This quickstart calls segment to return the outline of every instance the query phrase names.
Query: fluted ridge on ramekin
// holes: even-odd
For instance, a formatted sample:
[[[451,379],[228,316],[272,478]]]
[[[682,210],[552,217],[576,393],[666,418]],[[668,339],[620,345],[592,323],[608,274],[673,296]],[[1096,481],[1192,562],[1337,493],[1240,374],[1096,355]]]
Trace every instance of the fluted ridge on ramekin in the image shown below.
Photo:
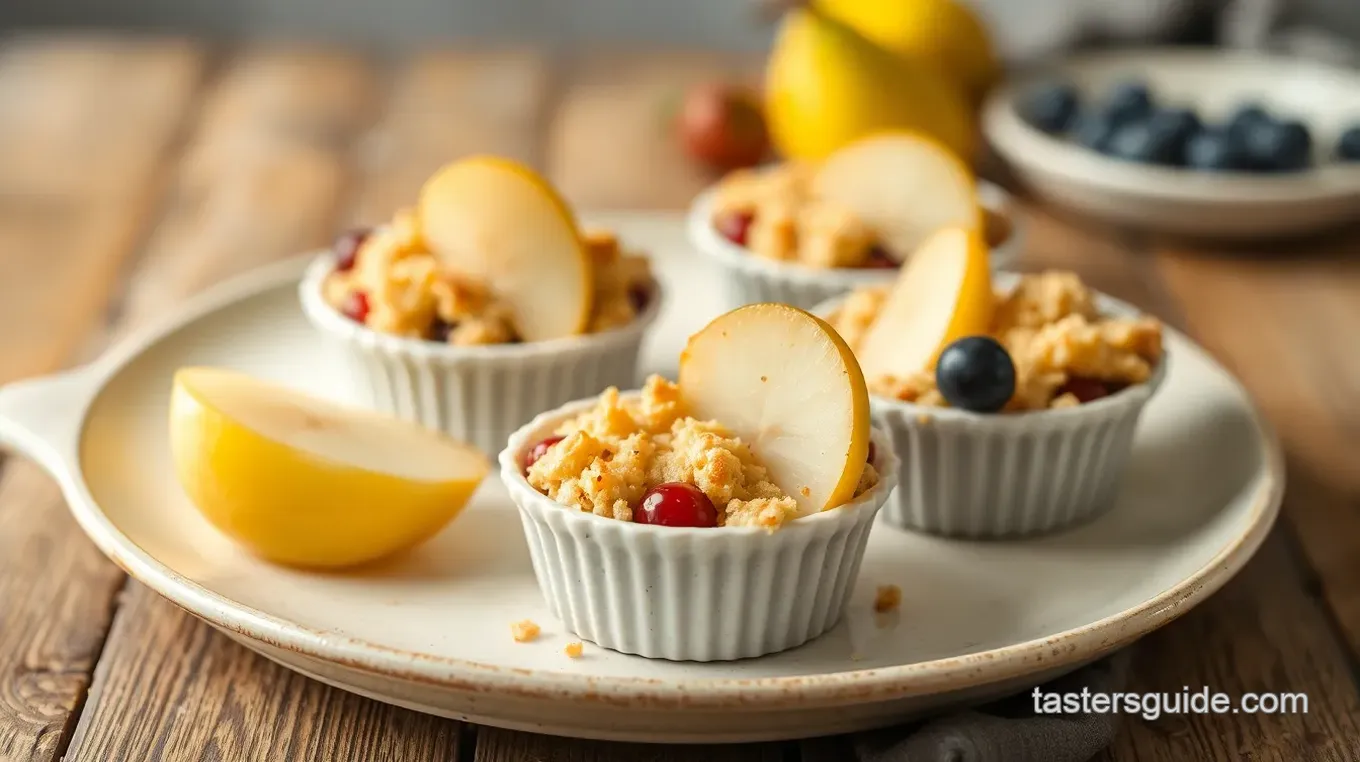
[[[897,270],[809,267],[793,263],[774,262],[753,254],[723,237],[711,223],[716,191],[714,187],[701,192],[691,204],[686,221],[687,235],[691,245],[721,267],[729,308],[757,302],[781,302],[808,310],[828,300],[860,287],[890,285],[898,274]],[[1010,235],[1002,245],[993,249],[991,258],[994,266],[1005,266],[1016,256],[1023,246],[1024,224],[1012,218]],[[1006,192],[995,185],[979,186],[980,197],[993,204],[1003,204]]]
[[[901,464],[900,487],[884,509],[885,520],[894,526],[950,536],[981,538],[1030,535],[1049,532],[1091,519],[1111,506],[1131,452],[1139,416],[1165,375],[1165,357],[1150,380],[1100,400],[1067,409],[1018,414],[975,415],[960,411],[935,409],[877,398],[873,399],[874,416],[889,432]]]
[[[341,348],[358,390],[374,408],[437,429],[493,455],[500,451],[510,433],[537,414],[611,386],[626,388],[636,385],[638,359],[644,334],[659,313],[662,291],[654,282],[648,306],[630,325],[604,333],[526,344],[457,347],[378,333],[340,315],[321,298],[321,283],[332,267],[329,256],[322,256],[310,267],[299,288],[301,303],[310,321]]]
[[[792,522],[772,533],[756,528],[682,529],[641,525],[586,514],[556,503],[527,484],[520,465],[525,451],[567,417],[588,408],[593,399],[541,417],[514,434],[500,457],[501,475],[520,513],[537,579],[550,609],[570,631],[601,646],[626,653],[673,660],[716,661],[759,656],[796,647],[825,632],[839,621],[854,586],[875,516],[896,482],[897,464],[887,437],[874,431],[878,462],[884,481],[851,504]]]

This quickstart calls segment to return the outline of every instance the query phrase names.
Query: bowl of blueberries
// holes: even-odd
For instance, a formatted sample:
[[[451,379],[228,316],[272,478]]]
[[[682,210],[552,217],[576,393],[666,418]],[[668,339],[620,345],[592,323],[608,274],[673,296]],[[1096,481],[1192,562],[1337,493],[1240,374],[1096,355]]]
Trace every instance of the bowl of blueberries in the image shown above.
[[[984,111],[984,129],[995,150],[1035,192],[1053,202],[1117,224],[1190,236],[1243,239],[1303,234],[1360,219],[1360,73],[1306,60],[1255,52],[1165,48],[1101,53],[1068,59],[1043,68],[994,91]]]

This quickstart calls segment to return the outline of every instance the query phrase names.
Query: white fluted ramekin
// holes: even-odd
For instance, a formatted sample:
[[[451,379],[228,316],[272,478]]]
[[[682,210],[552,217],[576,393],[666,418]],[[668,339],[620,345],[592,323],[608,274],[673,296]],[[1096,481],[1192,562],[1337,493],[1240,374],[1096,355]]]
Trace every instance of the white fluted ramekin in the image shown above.
[[[637,364],[642,339],[659,312],[663,294],[654,280],[645,309],[628,325],[605,332],[538,342],[476,346],[457,346],[379,333],[345,317],[324,301],[321,286],[334,265],[330,254],[323,254],[308,268],[299,288],[302,307],[311,324],[343,351],[359,392],[373,408],[438,430],[472,444],[491,456],[502,450],[509,434],[538,414],[612,386],[628,388],[637,384]]]
[[[831,629],[841,618],[855,583],[875,516],[896,483],[897,463],[887,436],[875,429],[875,464],[883,475],[879,484],[849,504],[790,522],[774,532],[752,527],[682,528],[646,525],[597,516],[558,504],[528,484],[522,467],[527,451],[565,421],[597,404],[593,397],[542,415],[513,434],[499,457],[502,479],[520,512],[537,580],[553,615],[577,636],[614,651],[677,661],[717,661],[756,657],[797,647]]]
[[[918,405],[871,395],[873,418],[891,437],[900,468],[897,489],[884,507],[884,520],[895,527],[954,537],[979,538],[1016,537],[1049,533],[1091,520],[1111,507],[1131,453],[1140,415],[1165,378],[1168,358],[1164,355],[1148,381],[1130,386],[1108,396],[1070,408],[1014,413],[983,414],[955,409]],[[1105,314],[1137,314],[1132,307],[1103,297],[1098,303]],[[841,302],[838,298],[812,311],[827,318]]]
[[[860,287],[890,285],[899,272],[895,269],[849,268],[817,268],[791,263],[773,261],[753,254],[744,247],[732,242],[719,233],[712,223],[716,186],[706,190],[696,197],[688,212],[687,230],[690,243],[720,268],[726,291],[727,307],[732,308],[756,302],[780,302],[806,309]],[[1004,268],[1023,251],[1025,227],[1014,211],[1009,195],[998,186],[980,180],[978,193],[984,207],[1003,216],[1009,224],[1009,232],[1005,240],[990,251],[993,268]]]

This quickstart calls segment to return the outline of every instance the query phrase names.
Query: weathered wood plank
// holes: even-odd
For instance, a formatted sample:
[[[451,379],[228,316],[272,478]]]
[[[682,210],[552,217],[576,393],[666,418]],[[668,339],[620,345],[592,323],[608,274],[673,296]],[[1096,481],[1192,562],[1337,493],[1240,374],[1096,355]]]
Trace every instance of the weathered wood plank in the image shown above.
[[[82,340],[103,319],[121,267],[143,233],[159,193],[161,167],[193,97],[203,66],[203,52],[184,43],[81,36],[13,40],[0,49],[0,325],[0,383],[50,371],[75,360]],[[11,457],[0,483],[0,660],[0,759],[50,761],[63,753],[108,628],[121,575],[79,532],[52,481],[32,463]]]
[[[603,54],[588,56],[568,67],[567,84],[548,133],[547,172],[573,204],[598,208],[682,208],[714,178],[682,154],[673,130],[673,116],[687,84],[714,79],[755,80],[756,60],[747,58],[724,58],[710,54],[661,53],[642,55]]]
[[[185,297],[228,276],[328,241],[345,198],[351,144],[372,119],[374,77],[365,61],[328,52],[260,50],[229,61],[205,103],[201,117],[173,179],[160,223],[131,279],[122,312],[122,327],[136,326],[172,308]],[[406,720],[402,714],[303,679],[250,654],[139,585],[130,582],[99,663],[88,706],[77,727],[68,759],[202,759],[323,758],[357,743],[387,744]],[[426,737],[428,748],[453,749],[455,740]],[[336,713],[347,718],[341,729],[327,721]]]
[[[523,92],[545,81],[546,64],[529,56],[428,54],[398,68],[389,107],[381,117],[375,74],[360,61],[326,56],[301,65],[253,55],[230,67],[222,85],[205,109],[204,122],[177,184],[177,198],[133,283],[126,310],[132,320],[161,311],[186,294],[225,275],[327,241],[352,205],[364,222],[379,222],[398,206],[411,203],[423,177],[452,156],[485,150],[532,158],[541,93]],[[309,681],[252,654],[136,584],[116,620],[92,693],[92,706],[77,731],[71,759],[142,758],[160,751],[172,759],[454,760],[459,756],[461,724],[385,705]],[[331,96],[292,101],[276,94],[329,89]],[[363,168],[353,169],[356,153]]]
[[[796,753],[793,748],[778,744],[725,745],[713,746],[642,744],[618,743],[569,739],[483,727],[478,730],[475,762],[625,762],[680,762],[689,760],[711,762],[783,762],[786,753]]]

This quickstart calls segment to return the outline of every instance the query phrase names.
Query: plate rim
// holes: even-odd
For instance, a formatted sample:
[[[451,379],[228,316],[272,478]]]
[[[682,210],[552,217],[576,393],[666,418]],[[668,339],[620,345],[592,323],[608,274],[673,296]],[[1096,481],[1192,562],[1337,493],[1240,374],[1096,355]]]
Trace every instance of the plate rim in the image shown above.
[[[780,708],[865,704],[973,688],[1064,665],[1090,662],[1172,621],[1222,587],[1256,553],[1277,518],[1285,481],[1283,454],[1277,436],[1241,383],[1203,348],[1179,332],[1175,334],[1217,366],[1243,396],[1259,435],[1263,463],[1256,474],[1262,481],[1251,501],[1249,525],[1195,572],[1153,598],[1077,628],[996,649],[914,663],[814,675],[737,678],[666,679],[631,676],[604,677],[491,665],[453,657],[433,656],[315,630],[241,604],[183,576],[143,551],[104,514],[90,493],[80,466],[79,451],[91,407],[125,366],[162,339],[206,315],[268,291],[295,285],[314,251],[229,278],[186,302],[181,308],[134,331],[90,365],[73,373],[90,376],[82,387],[71,445],[60,457],[41,459],[59,482],[78,524],[105,555],[132,577],[191,614],[217,627],[280,649],[374,675],[463,692],[500,694],[536,700],[577,700],[641,708]]]

